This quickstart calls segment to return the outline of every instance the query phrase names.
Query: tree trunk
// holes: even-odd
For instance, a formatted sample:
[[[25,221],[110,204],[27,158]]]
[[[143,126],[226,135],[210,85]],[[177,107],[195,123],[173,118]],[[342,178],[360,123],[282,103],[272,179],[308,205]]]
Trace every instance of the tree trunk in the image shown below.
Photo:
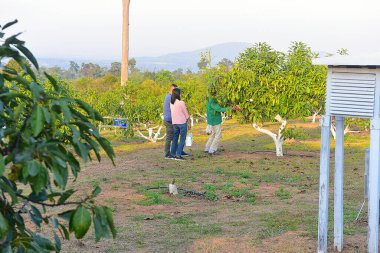
[[[287,120],[283,119],[278,115],[274,118],[278,121],[281,122],[281,125],[278,131],[278,134],[276,134],[266,129],[263,129],[256,124],[254,122],[253,126],[256,130],[262,133],[264,133],[270,136],[273,140],[275,144],[276,148],[276,156],[283,156],[283,146],[284,138],[282,135],[287,123]]]
[[[316,117],[318,114],[318,112],[315,112],[313,115],[312,119],[312,123],[315,123],[316,121]]]
[[[314,112],[312,119],[312,123],[315,123],[316,122],[316,118],[320,112],[322,108],[321,107],[318,111]]]
[[[284,141],[282,137],[280,140],[274,140],[276,148],[276,156],[283,156],[283,143]]]
[[[330,130],[334,140],[336,139],[336,134],[335,125],[332,123],[330,127]]]
[[[166,134],[160,137],[161,133],[162,126],[160,125],[161,126],[152,127],[148,127],[145,125],[146,130],[148,131],[148,135],[147,136],[143,134],[139,128],[137,128],[137,132],[138,136],[143,138],[153,143],[157,142],[158,141],[163,140],[166,136]],[[155,134],[153,130],[158,128],[157,132]]]
[[[121,85],[125,85],[128,79],[128,67],[129,47],[129,12],[130,0],[122,0],[123,2],[123,18],[122,39],[122,53],[121,74]]]
[[[332,123],[330,127],[330,130],[334,140],[336,140],[336,128],[334,123]],[[349,125],[347,125],[344,130],[344,135],[345,135],[350,132],[356,132],[354,131],[350,131],[350,129]]]

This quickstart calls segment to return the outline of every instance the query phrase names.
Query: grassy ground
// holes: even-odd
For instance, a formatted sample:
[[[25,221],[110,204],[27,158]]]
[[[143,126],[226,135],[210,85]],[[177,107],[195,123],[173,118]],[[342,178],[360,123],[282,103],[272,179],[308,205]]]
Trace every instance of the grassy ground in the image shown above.
[[[118,231],[117,240],[102,240],[96,244],[90,232],[85,240],[65,242],[63,248],[65,252],[293,252],[316,252],[318,202],[320,129],[318,125],[300,121],[290,123],[304,129],[305,136],[298,140],[287,140],[284,145],[285,157],[276,157],[274,153],[274,145],[268,136],[258,133],[249,125],[240,125],[233,121],[228,121],[223,126],[222,155],[211,157],[201,151],[208,137],[204,134],[205,125],[197,125],[193,131],[195,144],[189,151],[194,155],[186,162],[167,160],[163,159],[163,143],[145,143],[134,139],[130,141],[114,140],[117,158],[115,167],[108,161],[86,165],[75,185],[87,193],[95,185],[100,185],[103,191],[97,200],[113,208]],[[345,233],[345,252],[364,252],[366,241],[366,208],[359,220],[355,221],[357,211],[363,200],[364,148],[369,145],[369,133],[355,133],[346,136],[344,207]],[[174,197],[168,195],[165,190],[145,190],[150,187],[167,186],[174,178],[178,187],[205,193],[204,197],[181,195]],[[329,226],[329,247],[332,252],[333,229],[331,216]],[[332,215],[333,186],[330,186],[330,214]],[[333,178],[333,155],[332,158],[331,177],[330,182]],[[278,126],[274,124],[266,126],[273,130]],[[332,140],[332,155],[334,144]]]

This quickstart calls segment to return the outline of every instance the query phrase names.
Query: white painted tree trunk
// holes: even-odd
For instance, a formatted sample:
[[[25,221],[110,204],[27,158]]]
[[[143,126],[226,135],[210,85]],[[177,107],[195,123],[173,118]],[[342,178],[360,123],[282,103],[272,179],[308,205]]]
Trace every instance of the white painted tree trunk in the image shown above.
[[[318,111],[314,112],[312,119],[312,123],[315,123],[316,122],[316,118],[319,114],[322,108],[321,107]]]
[[[283,156],[283,145],[284,139],[282,138],[279,140],[274,140],[276,148],[276,155],[279,156]]]
[[[199,113],[194,114],[196,115],[203,119],[205,121],[207,121],[207,114],[203,114],[203,115],[198,112]]]
[[[154,143],[161,140],[165,138],[166,134],[160,137],[162,126],[151,127],[149,128],[145,125],[146,130],[148,131],[148,135],[147,136],[143,134],[139,128],[137,130],[138,136],[147,140],[153,143]],[[158,129],[156,133],[154,133],[155,128],[156,129]]]
[[[332,123],[330,127],[330,130],[332,135],[335,141],[336,139],[336,128],[335,124]],[[344,130],[344,135],[345,135],[350,132],[354,132],[355,131],[350,131],[350,129],[349,125],[347,125]]]
[[[332,135],[334,140],[336,139],[336,128],[334,124],[331,124],[330,129],[330,131]]]
[[[225,112],[223,112],[221,113],[222,117],[222,123],[224,123],[227,118],[227,113]]]
[[[194,118],[192,114],[190,117],[191,127],[195,126],[194,125]]]
[[[269,135],[273,140],[275,144],[276,150],[276,155],[279,156],[283,156],[283,146],[284,138],[282,135],[283,132],[286,126],[287,122],[285,119],[281,118],[282,117],[278,115],[274,118],[278,121],[281,122],[281,125],[279,129],[277,134],[274,133],[269,130],[261,128],[255,122],[253,125],[254,128],[258,131],[265,134]]]

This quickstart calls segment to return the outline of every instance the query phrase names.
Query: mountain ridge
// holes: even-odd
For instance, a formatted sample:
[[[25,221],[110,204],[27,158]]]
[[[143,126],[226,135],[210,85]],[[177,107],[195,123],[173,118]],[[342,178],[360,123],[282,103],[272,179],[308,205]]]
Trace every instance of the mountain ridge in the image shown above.
[[[209,49],[210,49],[212,57],[212,64],[214,65],[218,63],[221,59],[226,58],[232,61],[248,47],[252,46],[252,43],[240,42],[230,42],[218,44],[190,51],[185,51],[165,54],[158,56],[150,56],[132,57],[136,59],[136,67],[142,71],[152,71],[167,70],[172,71],[181,68],[184,70],[190,69],[192,71],[198,71],[197,63],[199,62],[201,53]],[[42,57],[37,59],[41,66],[50,67],[56,66],[67,69],[69,66],[70,61],[74,61],[79,64],[91,62],[92,63],[98,64],[103,67],[110,67],[111,63],[119,60],[79,59],[72,59],[74,60]]]

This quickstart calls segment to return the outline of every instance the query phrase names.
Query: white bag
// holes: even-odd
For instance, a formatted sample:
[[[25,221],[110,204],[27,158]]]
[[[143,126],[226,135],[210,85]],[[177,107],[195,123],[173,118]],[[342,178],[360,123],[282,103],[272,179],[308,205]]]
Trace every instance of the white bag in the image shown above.
[[[192,136],[193,138],[192,133],[188,133],[186,137],[186,145],[187,147],[191,147],[192,145]]]
[[[207,125],[206,130],[206,134],[210,135],[212,131],[212,126],[211,125]]]
[[[169,193],[175,195],[179,194],[178,193],[178,190],[175,184],[169,184]]]

